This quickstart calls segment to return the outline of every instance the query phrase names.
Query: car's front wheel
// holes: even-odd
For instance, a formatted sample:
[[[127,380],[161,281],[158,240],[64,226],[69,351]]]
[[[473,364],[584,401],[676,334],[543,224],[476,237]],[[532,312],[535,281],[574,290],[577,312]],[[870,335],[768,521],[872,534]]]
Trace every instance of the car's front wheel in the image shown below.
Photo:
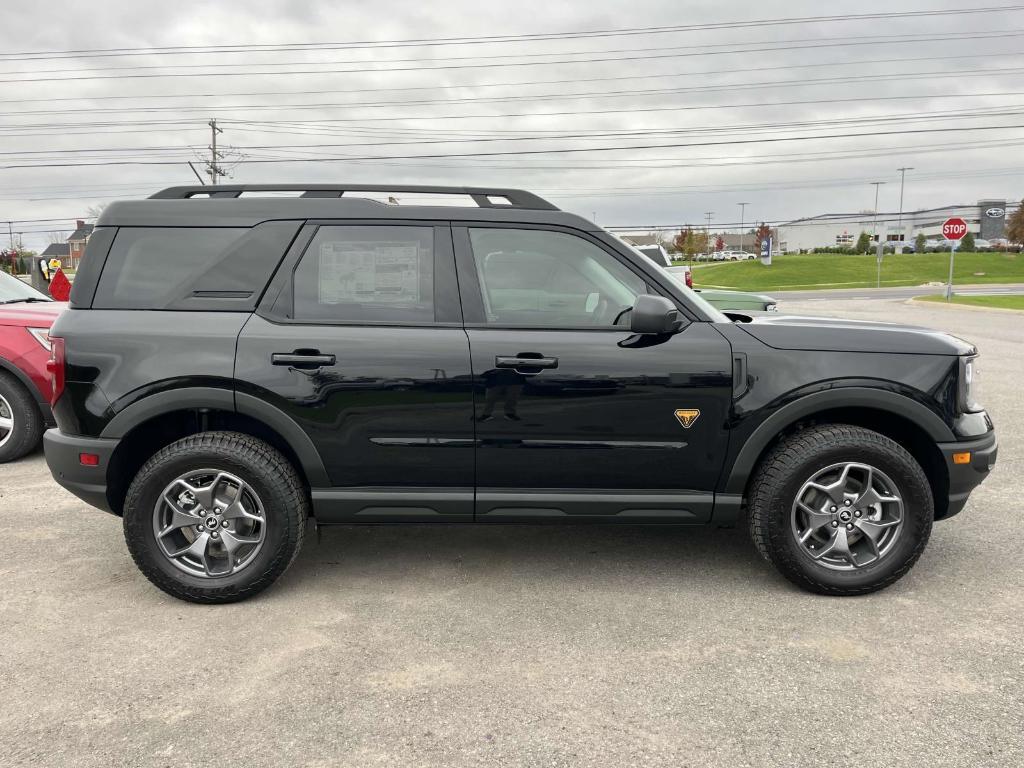
[[[309,509],[306,492],[293,466],[273,446],[247,435],[229,432],[206,432],[186,437],[163,448],[144,464],[130,485],[124,505],[124,528],[127,545],[138,567],[157,587],[178,598],[200,603],[223,603],[245,599],[267,588],[287,569],[301,548]]]
[[[777,445],[762,462],[751,484],[749,497],[751,533],[758,550],[787,578],[809,591],[832,595],[864,594],[887,587],[903,576],[922,554],[929,537],[934,514],[931,488],[921,466],[902,446],[877,432],[850,425],[832,424],[803,429]]]

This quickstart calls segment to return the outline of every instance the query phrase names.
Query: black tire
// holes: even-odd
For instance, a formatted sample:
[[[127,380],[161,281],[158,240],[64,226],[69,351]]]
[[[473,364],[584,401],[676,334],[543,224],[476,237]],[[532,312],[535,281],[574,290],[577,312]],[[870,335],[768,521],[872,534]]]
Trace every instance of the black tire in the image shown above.
[[[155,585],[175,598],[198,603],[226,603],[247,599],[268,587],[287,570],[301,549],[309,513],[308,495],[295,469],[283,455],[265,442],[244,434],[229,432],[208,432],[185,437],[163,448],[146,462],[133,479],[126,496],[123,521],[125,537],[130,553],[142,573]],[[266,529],[263,543],[250,563],[237,572],[223,576],[195,576],[180,570],[160,548],[154,528],[154,509],[167,484],[187,472],[206,468],[231,472],[255,490],[263,505]]]
[[[4,403],[10,408],[13,425],[7,438],[0,447],[0,464],[18,459],[38,448],[43,432],[43,418],[38,405],[30,392],[12,375],[5,371],[0,371],[0,412],[7,410]]]
[[[862,595],[882,589],[898,580],[914,565],[926,546],[934,517],[934,503],[930,485],[920,465],[905,449],[887,437],[867,429],[843,424],[832,424],[806,428],[784,440],[767,455],[758,468],[749,488],[750,535],[762,556],[770,562],[790,581],[811,592],[837,596]],[[861,462],[877,468],[892,480],[903,503],[903,526],[888,552],[878,560],[851,570],[834,570],[816,561],[799,542],[792,523],[794,502],[803,484],[824,469],[840,462]]]

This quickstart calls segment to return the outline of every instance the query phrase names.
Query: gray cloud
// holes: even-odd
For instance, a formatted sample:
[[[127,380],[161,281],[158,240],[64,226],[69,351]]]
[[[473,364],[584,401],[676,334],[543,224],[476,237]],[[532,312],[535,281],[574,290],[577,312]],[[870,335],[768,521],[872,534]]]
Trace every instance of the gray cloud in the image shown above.
[[[209,116],[222,120],[224,142],[241,153],[231,179],[238,182],[311,182],[444,183],[526,187],[605,224],[660,224],[703,221],[708,210],[717,222],[736,222],[739,201],[748,201],[747,218],[777,220],[872,207],[872,179],[886,180],[879,208],[896,209],[899,165],[915,166],[907,179],[907,209],[1022,195],[1018,142],[1024,141],[1024,128],[890,135],[885,132],[1024,125],[1024,10],[985,14],[805,24],[582,39],[406,47],[32,60],[0,55],[0,80],[48,80],[0,83],[0,166],[96,162],[89,166],[0,169],[0,220],[17,219],[27,245],[44,246],[47,229],[64,229],[94,203],[146,194],[162,186],[195,181],[185,162],[207,146]],[[753,5],[674,0],[505,3],[447,2],[95,2],[60,1],[5,9],[5,51],[47,52],[82,49],[337,42],[505,35],[935,9],[935,3],[764,2]],[[279,158],[488,153],[683,143],[691,146],[586,153],[302,163],[260,163]],[[115,165],[116,160],[167,161],[172,165]],[[853,138],[805,140],[823,134],[867,134]],[[580,63],[493,66],[555,59]],[[971,33],[981,39],[934,40]],[[307,148],[312,143],[362,146]],[[458,138],[478,141],[413,143]],[[104,79],[56,79],[93,75]]]

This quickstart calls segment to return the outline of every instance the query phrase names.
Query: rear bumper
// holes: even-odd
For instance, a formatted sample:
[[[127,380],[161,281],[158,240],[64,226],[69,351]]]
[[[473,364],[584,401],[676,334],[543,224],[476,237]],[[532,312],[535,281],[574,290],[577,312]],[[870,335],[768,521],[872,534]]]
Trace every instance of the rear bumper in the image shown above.
[[[947,511],[936,519],[945,519],[956,515],[963,509],[971,493],[988,475],[996,461],[998,453],[998,443],[994,430],[983,437],[968,441],[953,443],[942,443],[938,446],[944,458],[949,475],[949,494]],[[969,452],[970,458],[967,463],[955,464],[952,456]]]
[[[90,505],[108,512],[112,511],[107,495],[107,471],[111,457],[118,444],[119,440],[90,438],[66,435],[56,428],[44,432],[44,450],[47,463],[53,477],[60,485]],[[94,466],[81,464],[82,453],[98,456],[98,463]]]

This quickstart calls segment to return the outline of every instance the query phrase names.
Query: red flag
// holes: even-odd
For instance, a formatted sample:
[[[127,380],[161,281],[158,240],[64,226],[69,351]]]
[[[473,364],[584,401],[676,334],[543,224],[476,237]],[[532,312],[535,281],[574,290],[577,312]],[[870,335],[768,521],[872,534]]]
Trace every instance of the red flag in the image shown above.
[[[49,289],[51,297],[57,301],[65,302],[69,300],[71,284],[61,269],[57,269],[50,282]]]

